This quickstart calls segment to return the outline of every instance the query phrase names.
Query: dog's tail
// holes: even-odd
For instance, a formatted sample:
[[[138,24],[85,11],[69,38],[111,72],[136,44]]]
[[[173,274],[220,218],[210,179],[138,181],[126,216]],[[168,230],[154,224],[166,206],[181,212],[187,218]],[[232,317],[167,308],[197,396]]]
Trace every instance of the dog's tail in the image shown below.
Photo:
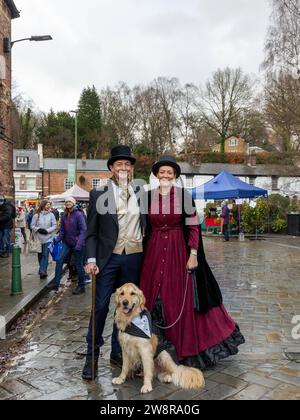
[[[168,352],[162,351],[157,358],[157,361],[159,366],[159,370],[164,374],[171,377],[173,384],[179,387],[186,389],[198,389],[204,387],[205,383],[204,377],[201,370],[176,364],[171,357]]]

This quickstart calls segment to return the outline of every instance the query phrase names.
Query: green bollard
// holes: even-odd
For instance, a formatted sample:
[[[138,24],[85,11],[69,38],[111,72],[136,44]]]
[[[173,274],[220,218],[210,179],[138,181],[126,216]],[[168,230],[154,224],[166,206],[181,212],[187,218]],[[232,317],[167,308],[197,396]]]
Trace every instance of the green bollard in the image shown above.
[[[11,295],[19,295],[23,293],[22,286],[21,265],[21,257],[20,259],[21,252],[21,248],[18,246],[14,246],[12,250],[12,278],[11,291]]]

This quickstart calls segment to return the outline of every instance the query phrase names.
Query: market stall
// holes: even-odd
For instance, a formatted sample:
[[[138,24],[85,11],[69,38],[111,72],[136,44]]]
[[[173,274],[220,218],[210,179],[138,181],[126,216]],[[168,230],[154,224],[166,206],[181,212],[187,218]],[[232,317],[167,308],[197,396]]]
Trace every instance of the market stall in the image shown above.
[[[195,200],[206,200],[243,199],[251,199],[259,197],[268,197],[268,191],[254,186],[242,181],[226,171],[222,171],[221,173],[211,180],[203,185],[192,190],[192,195]],[[238,226],[240,226],[241,215],[240,212],[240,203],[236,203],[238,204]]]

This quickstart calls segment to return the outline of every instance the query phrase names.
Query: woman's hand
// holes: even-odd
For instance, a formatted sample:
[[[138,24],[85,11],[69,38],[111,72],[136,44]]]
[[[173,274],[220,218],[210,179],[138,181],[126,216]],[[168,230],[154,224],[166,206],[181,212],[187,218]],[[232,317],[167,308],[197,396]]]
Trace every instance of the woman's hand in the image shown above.
[[[190,257],[187,263],[187,270],[190,271],[194,271],[198,266],[198,261],[197,256],[193,255],[190,255]]]

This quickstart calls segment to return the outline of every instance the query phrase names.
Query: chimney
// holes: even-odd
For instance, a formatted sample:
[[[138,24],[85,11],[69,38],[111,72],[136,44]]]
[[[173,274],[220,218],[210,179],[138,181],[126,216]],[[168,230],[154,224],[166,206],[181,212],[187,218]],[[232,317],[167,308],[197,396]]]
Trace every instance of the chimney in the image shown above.
[[[86,164],[87,157],[86,153],[83,153],[81,158],[82,162],[82,165],[85,166]]]
[[[44,164],[43,151],[43,144],[38,144],[37,146],[37,150],[39,158],[39,165],[40,169],[43,169]]]
[[[250,154],[246,156],[246,161],[248,166],[251,167],[255,168],[256,166],[256,155],[255,151],[252,150]]]

